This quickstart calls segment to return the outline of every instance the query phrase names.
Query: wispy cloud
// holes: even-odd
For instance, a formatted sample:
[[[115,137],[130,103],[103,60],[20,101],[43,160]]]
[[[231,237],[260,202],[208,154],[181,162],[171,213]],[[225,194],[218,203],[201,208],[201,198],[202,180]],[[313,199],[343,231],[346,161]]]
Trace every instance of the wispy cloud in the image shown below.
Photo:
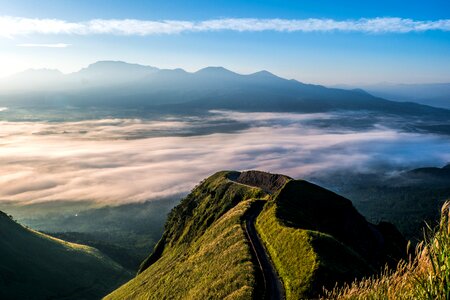
[[[71,22],[59,19],[44,19],[3,16],[0,19],[0,36],[9,38],[20,35],[41,34],[69,34],[80,35],[101,34],[124,35],[138,35],[143,36],[161,34],[176,34],[186,32],[230,31],[247,32],[268,31],[289,32],[327,32],[334,31],[372,33],[397,33],[420,32],[433,30],[450,31],[450,19],[430,20],[417,20],[401,18],[385,17],[342,20],[309,18],[305,19],[282,19],[234,18],[214,19],[201,21],[171,20],[147,20],[125,19],[96,19],[80,22]]]
[[[66,48],[72,45],[70,44],[61,43],[47,44],[40,44],[30,43],[27,43],[23,44],[19,44],[16,46],[21,47],[35,47],[52,48]]]

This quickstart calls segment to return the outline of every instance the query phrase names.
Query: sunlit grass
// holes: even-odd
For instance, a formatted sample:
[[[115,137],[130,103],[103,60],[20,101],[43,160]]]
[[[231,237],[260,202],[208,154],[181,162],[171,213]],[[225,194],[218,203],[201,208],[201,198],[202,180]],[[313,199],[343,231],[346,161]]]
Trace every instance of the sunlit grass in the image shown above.
[[[257,218],[256,227],[263,242],[283,283],[287,300],[316,298],[324,286],[333,287],[336,281],[345,282],[369,274],[373,271],[370,265],[356,252],[329,234],[313,230],[306,229],[289,221],[295,220],[300,221],[305,219],[305,209],[297,205],[295,200],[299,191],[298,182],[289,182],[267,202],[263,211]],[[309,186],[302,186],[302,193],[317,193],[316,188]],[[311,222],[319,222],[318,218],[326,218],[326,213],[312,217]]]
[[[275,206],[271,205],[265,209],[257,219],[256,227],[264,243],[279,274],[283,280],[287,299],[294,299],[299,295],[303,295],[309,291],[310,287],[310,283],[315,270],[318,266],[316,254],[311,246],[309,242],[310,238],[306,230],[300,230],[283,226],[279,222],[275,216]]]
[[[447,201],[442,207],[440,224],[436,230],[428,228],[424,241],[417,246],[415,256],[407,261],[400,262],[396,270],[385,269],[383,273],[377,276],[358,281],[330,290],[324,290],[323,299],[422,299],[426,300],[437,299],[450,299],[450,231],[449,212],[450,202]]]
[[[249,248],[241,224],[241,219],[245,211],[249,208],[251,200],[240,203],[224,215],[207,230],[204,235],[188,247],[183,245],[167,250],[161,258],[142,273],[107,297],[106,299],[245,299],[251,299],[254,293],[255,282],[254,269]]]
[[[232,182],[226,178],[227,172],[220,172],[203,182],[170,213],[166,226],[166,238],[162,239],[164,249],[161,256],[154,262],[141,269],[141,273],[136,277],[105,298],[107,299],[253,299],[256,294],[256,272],[249,246],[242,224],[245,213],[255,199],[265,195],[260,189],[239,184]]]

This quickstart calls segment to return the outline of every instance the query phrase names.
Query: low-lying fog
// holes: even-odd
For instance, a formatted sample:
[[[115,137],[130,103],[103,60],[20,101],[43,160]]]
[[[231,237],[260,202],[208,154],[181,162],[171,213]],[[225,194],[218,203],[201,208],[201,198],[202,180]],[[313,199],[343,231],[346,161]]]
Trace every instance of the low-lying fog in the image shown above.
[[[193,188],[201,179],[219,170],[236,170],[255,169],[286,174],[296,178],[307,176],[313,172],[325,172],[341,168],[364,171],[381,166],[388,170],[426,166],[440,166],[450,161],[450,137],[430,134],[405,132],[388,127],[383,123],[360,122],[360,126],[345,126],[347,119],[335,114],[241,113],[234,112],[216,111],[207,118],[168,118],[156,121],[133,119],[109,119],[74,122],[1,122],[0,141],[0,200],[27,203],[34,203],[53,200],[83,200],[113,203],[118,203],[149,200],[186,192]],[[356,122],[367,117],[360,116],[350,121]]]

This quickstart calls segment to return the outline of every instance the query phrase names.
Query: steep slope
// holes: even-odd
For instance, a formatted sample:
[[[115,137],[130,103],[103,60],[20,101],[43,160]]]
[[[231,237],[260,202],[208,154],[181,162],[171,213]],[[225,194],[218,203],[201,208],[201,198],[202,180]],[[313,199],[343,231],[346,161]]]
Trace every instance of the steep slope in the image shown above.
[[[255,218],[253,207],[263,201],[266,205],[257,218],[256,228],[278,273],[283,281],[288,300],[315,295],[322,290],[322,286],[332,287],[337,282],[342,282],[373,273],[387,261],[395,262],[402,254],[403,238],[391,225],[376,226],[369,223],[356,211],[348,200],[312,184],[302,181],[296,181],[286,176],[254,171],[244,172],[219,172],[205,180],[174,208],[168,218],[163,236],[148,259],[144,261],[137,277],[109,295],[106,299],[244,299],[259,298],[265,293],[262,275],[245,233],[245,224]],[[350,232],[346,232],[353,226],[359,227]],[[335,213],[337,218],[330,218]]]
[[[416,255],[401,263],[395,268],[386,270],[377,276],[355,281],[342,287],[337,287],[332,290],[324,291],[323,296],[319,299],[338,299],[342,300],[359,299],[450,299],[450,261],[449,257],[450,247],[450,202],[446,201],[442,207],[439,224],[433,229],[427,230],[427,238],[415,248]]]
[[[260,189],[239,184],[228,180],[227,175],[234,175],[235,172],[219,172],[206,180],[196,188],[172,211],[168,218],[163,236],[153,253],[142,265],[139,275],[135,278],[105,298],[108,299],[249,299],[255,296],[256,278],[256,271],[241,222],[253,199],[264,196],[264,192]]]
[[[5,214],[0,211],[0,299],[97,299],[107,293],[116,286],[128,279],[130,274],[117,264],[94,248],[77,244],[69,243],[23,227],[15,222]]]
[[[296,299],[307,296],[315,296],[322,286],[333,287],[336,281],[343,282],[372,273],[387,263],[395,265],[406,249],[406,242],[398,231],[392,225],[385,223],[374,225],[369,223],[358,213],[349,200],[320,187],[303,180],[291,180],[282,187],[266,205],[265,209],[256,222],[257,228],[285,285],[287,299]]]

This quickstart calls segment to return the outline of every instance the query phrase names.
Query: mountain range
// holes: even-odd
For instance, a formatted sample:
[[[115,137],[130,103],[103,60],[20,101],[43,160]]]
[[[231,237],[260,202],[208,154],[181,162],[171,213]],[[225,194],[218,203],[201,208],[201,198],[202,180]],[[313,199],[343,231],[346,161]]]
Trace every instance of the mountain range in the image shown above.
[[[99,61],[77,72],[65,75],[55,70],[29,70],[0,81],[0,101],[1,105],[48,106],[111,107],[157,109],[158,111],[179,112],[189,112],[216,109],[224,109],[245,111],[320,112],[349,110],[358,111],[371,111],[385,114],[402,115],[448,120],[450,115],[450,111],[418,104],[389,101],[372,95],[360,89],[347,90],[303,83],[295,80],[288,80],[277,76],[267,71],[262,71],[247,75],[238,74],[221,67],[208,67],[192,73],[179,69],[171,70],[113,61]]]
[[[426,105],[450,109],[450,83],[439,83],[417,84],[404,84],[382,83],[369,85],[362,84],[360,85],[336,85],[335,88],[351,89],[360,88],[376,96],[391,100],[408,102],[414,102]]]

